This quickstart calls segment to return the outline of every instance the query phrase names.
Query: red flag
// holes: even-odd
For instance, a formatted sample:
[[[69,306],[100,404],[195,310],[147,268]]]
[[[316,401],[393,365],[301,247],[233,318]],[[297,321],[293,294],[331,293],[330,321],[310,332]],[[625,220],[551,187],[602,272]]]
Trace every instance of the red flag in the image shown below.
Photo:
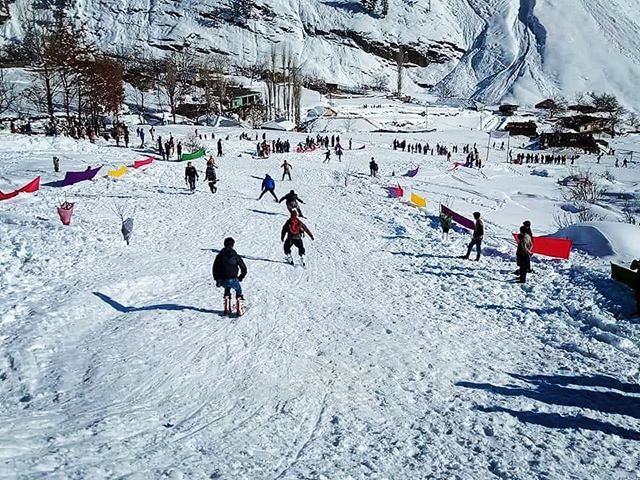
[[[0,192],[0,200],[5,200],[16,197],[20,193],[33,193],[39,190],[40,176],[39,176],[21,188],[16,190],[12,192],[6,193]]]
[[[559,238],[545,237],[533,237],[533,244],[532,253],[556,258],[569,259],[572,246],[572,240]],[[518,233],[513,234],[514,239],[518,242]]]

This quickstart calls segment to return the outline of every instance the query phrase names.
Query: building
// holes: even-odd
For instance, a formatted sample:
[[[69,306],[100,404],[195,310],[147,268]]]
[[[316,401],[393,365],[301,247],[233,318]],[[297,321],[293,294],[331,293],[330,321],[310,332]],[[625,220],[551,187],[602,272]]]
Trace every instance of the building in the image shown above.
[[[525,136],[530,138],[534,138],[538,136],[538,127],[536,123],[532,121],[527,121],[525,122],[509,122],[504,128],[504,130],[508,131],[511,136]]]
[[[511,116],[515,114],[519,107],[518,105],[506,104],[499,106],[499,111],[502,115],[507,116]]]
[[[553,148],[575,148],[584,150],[585,152],[594,153],[598,153],[600,149],[592,134],[590,133],[576,133],[554,132],[552,133],[543,133],[540,137],[540,144],[544,149]]]
[[[229,95],[230,99],[229,104],[229,110],[236,110],[251,105],[256,104],[261,102],[261,96],[260,92],[259,92],[242,87],[229,87]]]
[[[612,129],[612,121],[608,118],[583,115],[578,115],[574,116],[569,116],[561,119],[561,125],[565,128],[573,130],[579,133],[609,133]]]
[[[551,99],[547,99],[535,105],[536,110],[537,109],[544,110],[551,110],[556,109],[557,105],[555,101]]]

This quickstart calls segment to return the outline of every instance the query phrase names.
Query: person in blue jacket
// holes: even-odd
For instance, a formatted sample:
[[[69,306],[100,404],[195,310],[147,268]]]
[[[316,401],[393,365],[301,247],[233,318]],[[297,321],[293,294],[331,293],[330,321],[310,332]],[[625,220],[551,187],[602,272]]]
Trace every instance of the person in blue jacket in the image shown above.
[[[278,202],[278,199],[274,191],[275,189],[275,181],[270,175],[266,174],[264,179],[262,183],[262,191],[258,199],[259,201],[268,191],[273,196],[276,202]]]

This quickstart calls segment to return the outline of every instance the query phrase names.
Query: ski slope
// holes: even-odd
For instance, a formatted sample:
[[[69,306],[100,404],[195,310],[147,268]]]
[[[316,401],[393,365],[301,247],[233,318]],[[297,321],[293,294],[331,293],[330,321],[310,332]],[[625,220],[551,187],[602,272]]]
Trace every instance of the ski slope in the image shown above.
[[[637,474],[640,452],[639,330],[631,293],[608,279],[608,262],[575,250],[568,262],[537,258],[526,286],[511,284],[515,248],[509,234],[526,218],[532,219],[535,234],[553,233],[552,210],[563,201],[555,182],[568,168],[548,166],[551,178],[530,175],[528,167],[505,164],[503,152],[495,151],[483,172],[465,169],[451,173],[446,159],[392,151],[392,135],[354,134],[354,147],[366,144],[365,150],[346,151],[343,163],[322,164],[322,153],[274,155],[265,161],[250,158],[255,143],[237,140],[241,129],[217,129],[217,136],[230,135],[218,172],[218,193],[211,195],[201,177],[196,194],[189,194],[183,181],[184,164],[160,162],[115,181],[103,177],[62,189],[43,186],[39,193],[0,203],[0,478],[244,478],[248,479],[421,478],[561,478],[630,478]],[[62,171],[100,164],[116,166],[144,156],[144,151],[59,138],[13,136],[0,132],[0,189],[42,175],[43,183],[62,178],[51,171],[51,155],[60,155]],[[260,180],[267,172],[279,180],[279,166],[285,158],[293,165],[293,182],[276,182],[278,196],[295,188],[316,241],[306,239],[307,267],[285,265],[279,235],[287,210],[266,196],[258,202]],[[250,271],[243,283],[249,310],[240,320],[221,317],[222,292],[212,284],[211,265],[226,236],[232,236]],[[488,236],[480,263],[461,261],[469,234],[456,226],[449,242],[442,242],[436,214],[438,202],[449,197],[453,208],[469,216],[476,208],[486,217]],[[453,127],[415,137],[425,142],[486,143],[486,133]],[[426,211],[387,196],[382,187],[397,183],[428,198]],[[128,248],[120,236],[116,205],[134,214],[134,239]],[[61,226],[54,209],[63,198],[77,203],[71,227]],[[637,192],[640,176],[637,164],[621,175],[615,189]],[[159,135],[185,138],[190,127],[157,127]],[[382,178],[373,180],[365,174],[371,155],[380,163]],[[414,180],[399,175],[417,165],[422,167]],[[286,134],[294,146],[304,135]],[[203,159],[194,162],[203,174]],[[204,144],[213,152],[214,140]]]

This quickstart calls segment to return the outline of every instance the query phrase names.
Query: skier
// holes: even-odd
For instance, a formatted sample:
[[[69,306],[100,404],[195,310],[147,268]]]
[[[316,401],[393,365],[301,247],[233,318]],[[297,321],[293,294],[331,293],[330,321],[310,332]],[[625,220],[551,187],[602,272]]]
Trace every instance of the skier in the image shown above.
[[[336,148],[336,152],[338,156],[339,162],[341,162],[342,157],[343,153],[343,149],[341,147],[337,147],[339,148]]]
[[[185,171],[185,181],[189,186],[191,192],[194,192],[196,188],[196,179],[199,178],[198,172],[191,162],[188,162]]]
[[[442,237],[443,241],[445,240],[449,240],[449,233],[452,223],[452,217],[443,212],[441,212],[439,217],[442,230]]]
[[[296,211],[300,217],[305,218],[301,211],[299,204],[300,203],[304,204],[305,202],[301,200],[293,190],[292,190],[280,199],[279,203],[282,203],[282,201],[286,201],[286,206],[290,213]]]
[[[275,187],[275,182],[272,177],[271,177],[267,174],[266,173],[264,180],[263,178],[262,187],[262,191],[258,199],[259,201],[264,195],[264,194],[268,192],[271,193],[277,203],[278,199],[274,191]]]
[[[518,236],[518,243],[516,255],[519,275],[519,279],[516,283],[525,283],[527,274],[530,270],[530,259],[532,247],[532,239],[527,231],[527,227],[523,225],[520,228],[520,232]]]
[[[370,176],[372,176],[377,177],[378,167],[377,163],[375,162],[374,157],[371,157],[371,160],[369,164],[370,170]]]
[[[235,290],[237,303],[236,310],[238,316],[240,316],[245,312],[244,299],[241,284],[247,273],[247,269],[243,260],[234,249],[235,242],[233,238],[229,237],[224,240],[224,249],[219,252],[214,261],[212,271],[217,288],[224,287],[224,315],[231,315],[231,289]]]
[[[481,254],[481,246],[484,234],[484,222],[481,220],[479,212],[474,212],[475,225],[471,242],[469,243],[466,255],[461,258],[468,260],[472,249],[475,245],[477,252],[476,261],[479,261]]]
[[[311,232],[303,222],[298,218],[298,214],[296,210],[291,210],[291,218],[287,220],[283,226],[281,233],[281,241],[284,241],[284,252],[289,263],[293,265],[294,263],[291,253],[291,248],[293,244],[297,247],[302,265],[304,265],[304,258],[305,250],[303,242],[303,237],[306,232],[313,241],[314,239],[313,235]]]
[[[323,162],[324,163],[329,163],[330,159],[331,152],[328,148],[327,151],[325,153],[325,158]]]
[[[177,161],[180,161],[182,156],[182,146],[181,141],[179,141],[176,148],[177,154]]]
[[[219,138],[217,144],[217,157],[221,157],[223,156],[222,139],[223,138]]]
[[[128,148],[129,144],[129,131],[127,125],[123,126],[123,133],[124,137],[125,147]]]
[[[216,187],[217,179],[214,162],[210,158],[207,162],[207,165],[205,175],[205,181],[207,181],[210,189],[212,193],[216,193],[217,189]]]
[[[286,159],[281,166],[283,169],[282,181],[286,180],[284,179],[286,175],[290,181],[292,180],[291,175],[291,164],[289,164]]]
[[[54,170],[55,172],[59,172],[59,158],[56,156],[53,157],[53,162]]]
[[[145,133],[143,129],[144,128],[140,128],[139,136],[141,141],[141,145],[140,148],[143,148],[145,145]]]

